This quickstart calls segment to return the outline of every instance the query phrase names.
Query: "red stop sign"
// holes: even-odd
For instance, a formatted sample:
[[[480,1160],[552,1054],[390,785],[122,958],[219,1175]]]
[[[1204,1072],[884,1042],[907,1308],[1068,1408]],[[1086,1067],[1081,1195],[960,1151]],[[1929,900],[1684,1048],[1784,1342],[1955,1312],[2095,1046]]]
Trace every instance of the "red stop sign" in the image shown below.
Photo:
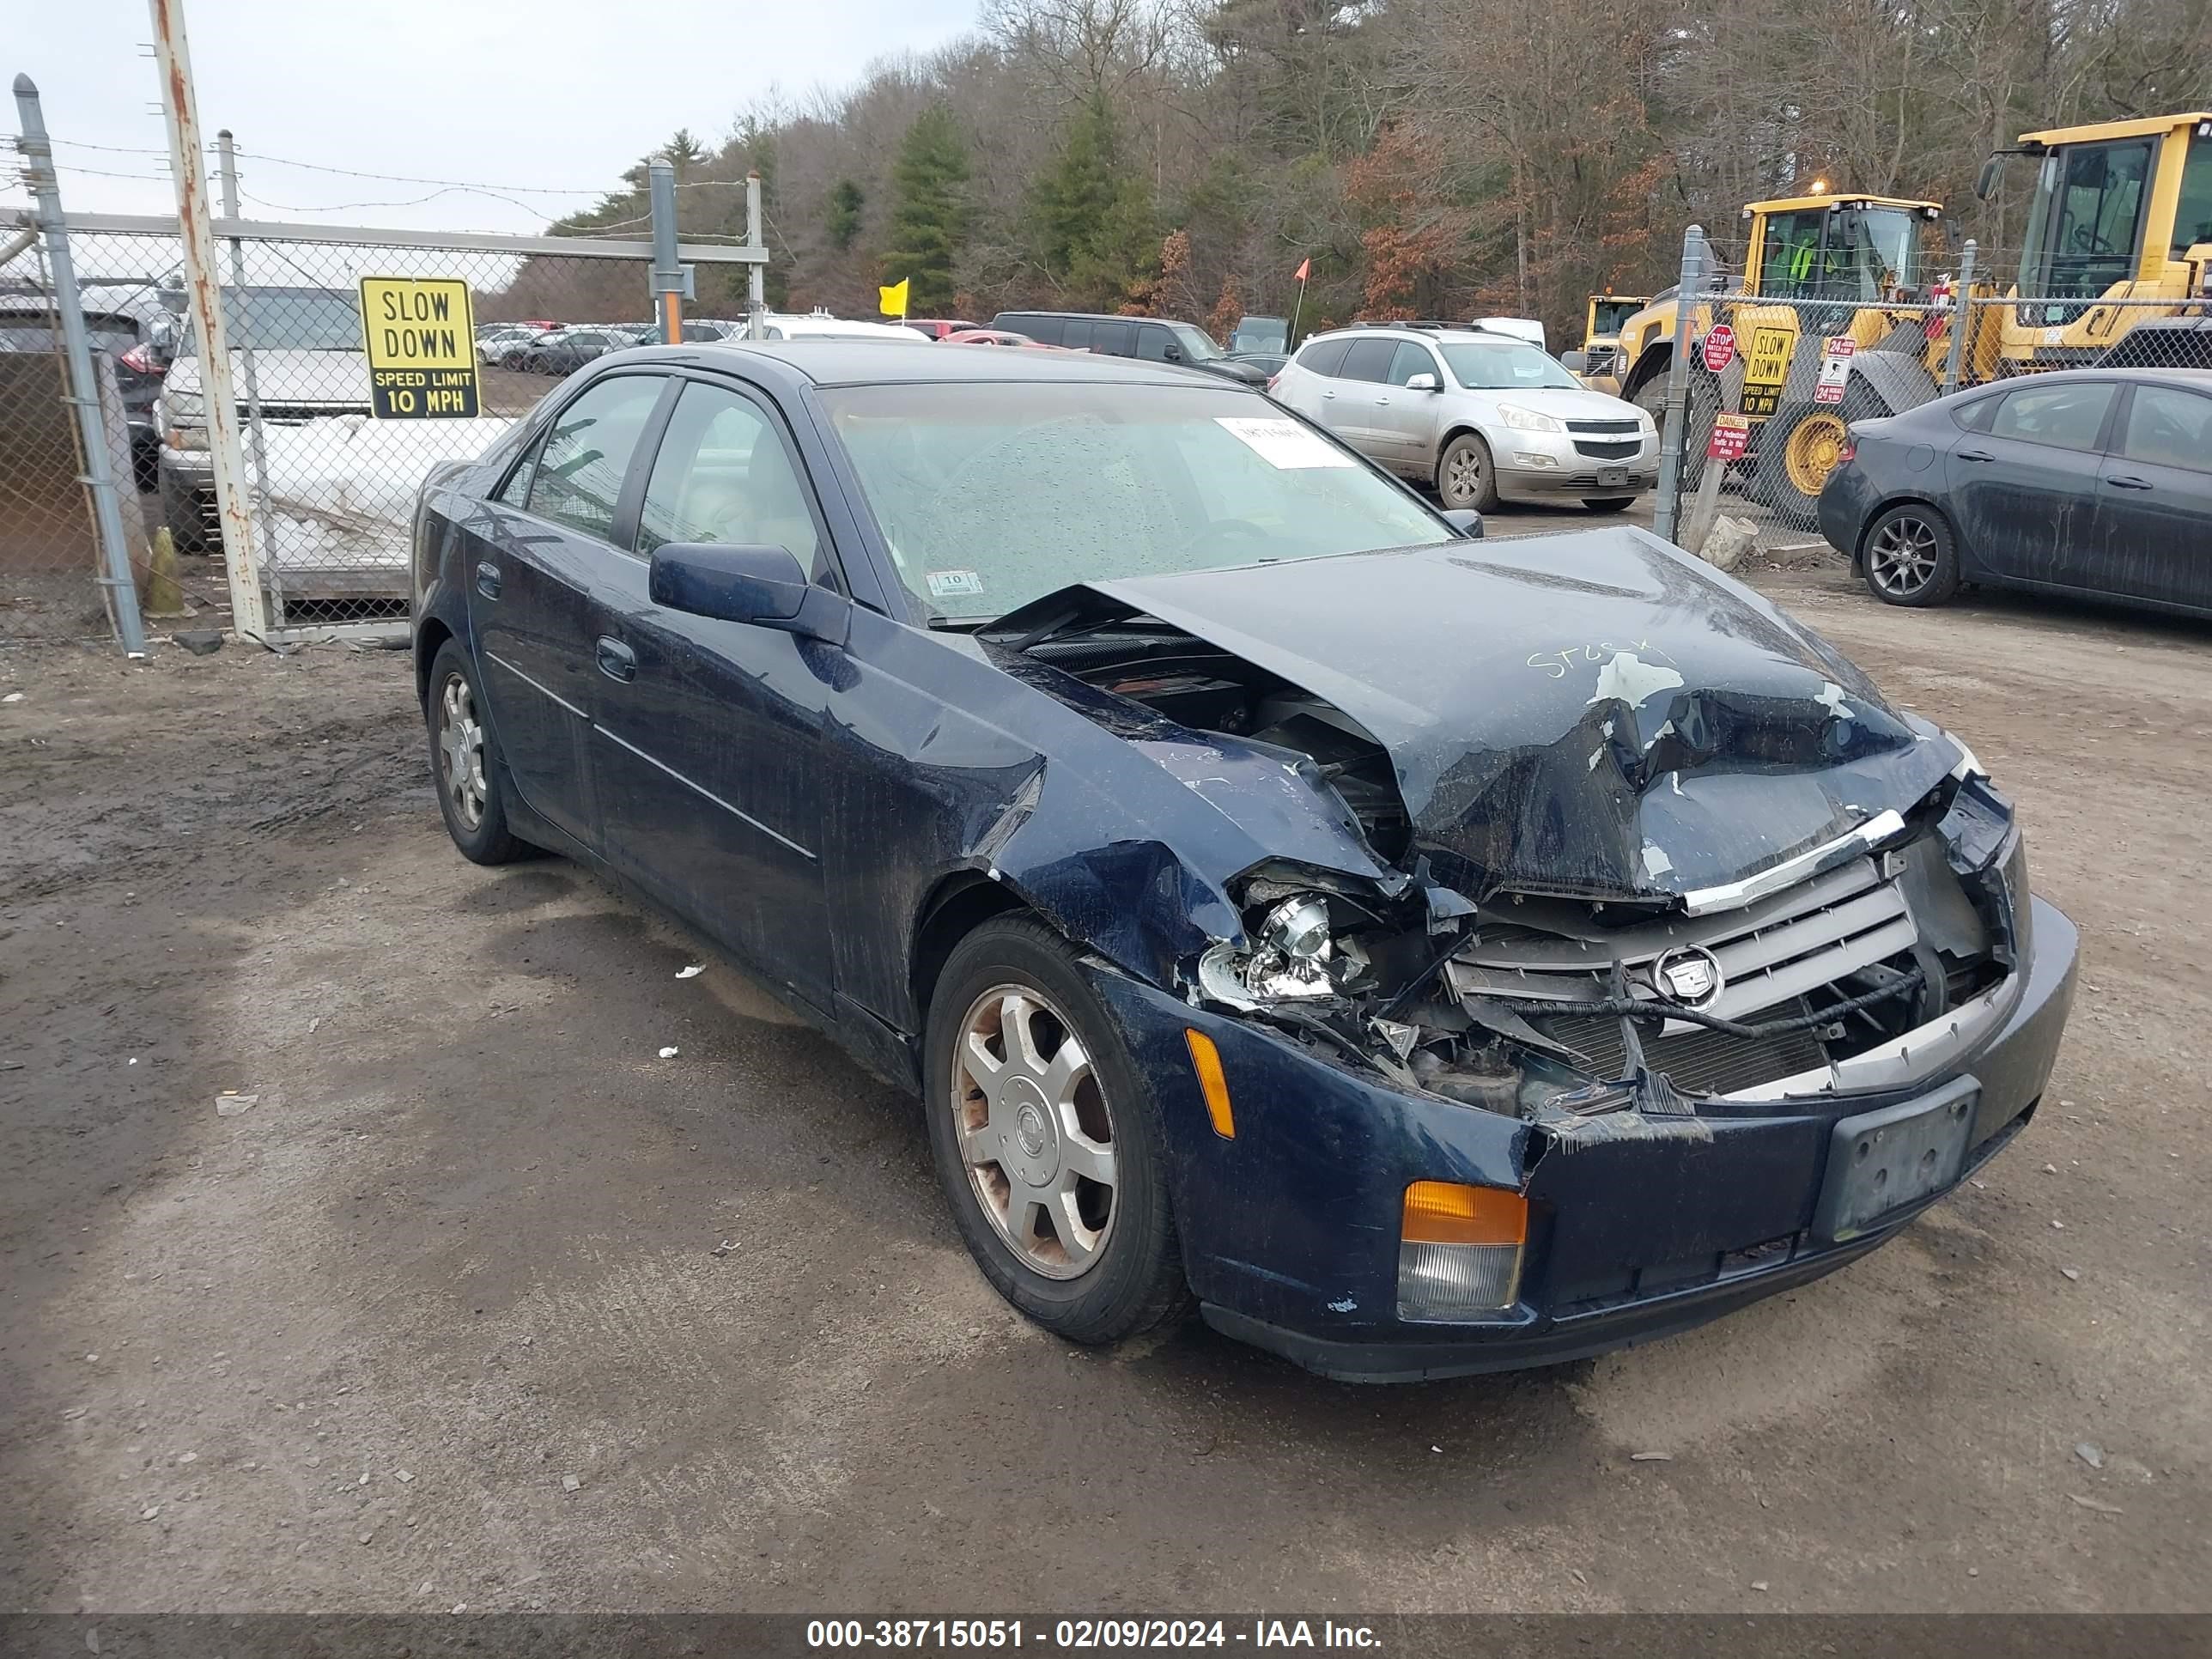
[[[1725,370],[1732,362],[1735,354],[1735,338],[1732,327],[1725,323],[1714,326],[1705,337],[1702,349],[1704,365],[1708,371],[1717,374]]]

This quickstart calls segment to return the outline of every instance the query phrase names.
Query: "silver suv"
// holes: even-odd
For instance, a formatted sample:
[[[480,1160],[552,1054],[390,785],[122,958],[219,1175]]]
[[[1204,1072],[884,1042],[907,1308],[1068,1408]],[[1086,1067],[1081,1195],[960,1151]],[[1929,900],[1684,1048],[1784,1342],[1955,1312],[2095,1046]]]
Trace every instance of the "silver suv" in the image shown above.
[[[1502,499],[1544,501],[1577,498],[1595,510],[1624,508],[1656,480],[1658,439],[1652,418],[1628,402],[1585,388],[1542,349],[1511,336],[1476,328],[1358,326],[1315,337],[1305,343],[1272,384],[1272,396],[1395,472],[1435,488],[1447,507],[1488,511]]]

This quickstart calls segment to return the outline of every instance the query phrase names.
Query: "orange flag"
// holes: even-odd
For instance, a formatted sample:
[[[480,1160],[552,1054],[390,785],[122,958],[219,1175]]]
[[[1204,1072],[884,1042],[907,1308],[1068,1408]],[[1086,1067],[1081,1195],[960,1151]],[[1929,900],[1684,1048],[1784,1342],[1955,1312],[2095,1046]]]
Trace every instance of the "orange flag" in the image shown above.
[[[1301,264],[1295,274],[1295,279],[1302,283],[1307,283],[1310,276],[1310,259],[1309,256]]]

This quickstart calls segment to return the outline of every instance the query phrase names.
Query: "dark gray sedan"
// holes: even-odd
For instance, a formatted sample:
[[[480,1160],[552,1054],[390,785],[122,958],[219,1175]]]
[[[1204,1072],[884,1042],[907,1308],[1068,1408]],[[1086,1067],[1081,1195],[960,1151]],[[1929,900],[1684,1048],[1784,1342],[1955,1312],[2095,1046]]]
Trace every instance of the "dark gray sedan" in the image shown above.
[[[1966,581],[2094,597],[2167,611],[2212,615],[2212,371],[2191,369],[2086,370],[2045,374],[1955,394],[1894,416],[1853,423],[1850,447],[1818,501],[1820,531],[1884,602],[1915,607],[1943,603]]]

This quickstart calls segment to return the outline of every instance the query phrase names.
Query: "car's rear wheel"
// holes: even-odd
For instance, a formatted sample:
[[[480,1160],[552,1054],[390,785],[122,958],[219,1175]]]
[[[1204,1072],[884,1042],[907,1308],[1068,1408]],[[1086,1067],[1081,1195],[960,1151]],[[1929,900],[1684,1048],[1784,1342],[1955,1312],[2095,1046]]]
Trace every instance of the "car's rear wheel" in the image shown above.
[[[1478,434],[1462,433],[1448,444],[1439,459],[1436,478],[1437,491],[1447,507],[1488,512],[1494,510],[1498,501],[1494,461],[1486,441]]]
[[[931,999],[926,1042],[925,1091],[933,1157],[963,1239],[986,1276],[1009,1302],[1046,1328],[1077,1342],[1107,1343],[1139,1333],[1180,1311],[1188,1299],[1166,1180],[1164,1131],[1153,1093],[1064,940],[1032,920],[1005,916],[983,922],[952,951]]]
[[[1863,545],[1862,563],[1867,585],[1876,598],[1893,605],[1924,608],[1946,602],[1956,593],[1960,582],[1955,538],[1942,513],[1923,503],[1910,503],[1889,508],[1874,520]]]
[[[496,865],[525,856],[531,849],[507,830],[506,797],[507,778],[495,738],[484,723],[474,672],[458,641],[447,640],[434,659],[425,708],[433,767],[442,815],[453,841],[464,856],[478,864]]]

